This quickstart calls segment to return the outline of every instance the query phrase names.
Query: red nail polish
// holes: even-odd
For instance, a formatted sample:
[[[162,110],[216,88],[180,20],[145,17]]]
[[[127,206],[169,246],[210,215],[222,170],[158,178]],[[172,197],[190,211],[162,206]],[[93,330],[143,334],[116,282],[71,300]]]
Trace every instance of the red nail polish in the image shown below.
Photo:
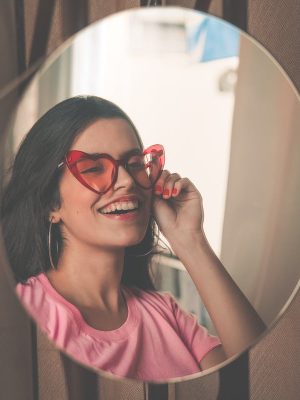
[[[156,185],[155,190],[157,192],[161,193],[162,191],[162,187],[160,185]]]
[[[177,188],[173,188],[172,194],[175,195],[177,194]]]
[[[168,190],[170,189],[165,189],[163,192],[163,193],[164,196],[168,196],[170,191]]]

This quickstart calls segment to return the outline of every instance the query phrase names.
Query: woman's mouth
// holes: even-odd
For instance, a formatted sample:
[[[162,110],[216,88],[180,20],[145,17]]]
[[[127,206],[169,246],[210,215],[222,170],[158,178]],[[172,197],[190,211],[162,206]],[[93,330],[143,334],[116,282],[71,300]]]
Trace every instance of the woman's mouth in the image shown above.
[[[126,201],[116,202],[104,207],[97,210],[100,214],[106,217],[120,220],[124,220],[133,219],[137,217],[139,213],[141,206],[140,202],[137,200],[133,200],[135,201]]]

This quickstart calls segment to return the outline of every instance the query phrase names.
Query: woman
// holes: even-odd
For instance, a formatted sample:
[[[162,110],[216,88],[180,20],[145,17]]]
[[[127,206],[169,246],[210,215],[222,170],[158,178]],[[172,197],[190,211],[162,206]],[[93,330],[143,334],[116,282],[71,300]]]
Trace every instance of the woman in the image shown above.
[[[156,145],[144,150],[139,136],[129,117],[114,104],[99,98],[90,96],[69,99],[57,105],[45,114],[33,127],[24,140],[15,159],[11,178],[5,191],[2,204],[2,224],[9,259],[17,281],[17,293],[25,306],[41,327],[56,344],[74,358],[83,363],[121,376],[152,381],[160,381],[187,375],[209,368],[242,350],[264,330],[264,324],[232,280],[210,247],[203,231],[203,213],[201,195],[189,180],[163,170],[164,154],[162,146]],[[154,241],[155,221],[192,278],[212,318],[220,339],[207,334],[207,330],[197,324],[195,317],[184,312],[170,295],[155,291],[148,268]]]

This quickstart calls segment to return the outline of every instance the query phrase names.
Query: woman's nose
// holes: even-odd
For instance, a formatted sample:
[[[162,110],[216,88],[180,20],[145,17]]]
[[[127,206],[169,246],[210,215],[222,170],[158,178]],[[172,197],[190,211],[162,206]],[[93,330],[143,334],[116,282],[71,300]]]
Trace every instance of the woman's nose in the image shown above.
[[[133,178],[125,168],[123,165],[118,166],[117,177],[114,187],[116,189],[123,187],[130,188],[136,186],[135,182]]]

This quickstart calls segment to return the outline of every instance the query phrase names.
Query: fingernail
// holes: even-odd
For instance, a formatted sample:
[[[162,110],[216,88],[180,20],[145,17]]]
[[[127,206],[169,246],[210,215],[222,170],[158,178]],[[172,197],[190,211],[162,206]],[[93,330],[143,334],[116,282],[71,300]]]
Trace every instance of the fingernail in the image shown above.
[[[169,189],[165,189],[163,192],[163,196],[168,196],[170,192]]]
[[[177,188],[173,188],[172,195],[176,195],[177,193]]]
[[[161,193],[162,191],[162,187],[160,185],[156,185],[155,190],[156,192]]]

